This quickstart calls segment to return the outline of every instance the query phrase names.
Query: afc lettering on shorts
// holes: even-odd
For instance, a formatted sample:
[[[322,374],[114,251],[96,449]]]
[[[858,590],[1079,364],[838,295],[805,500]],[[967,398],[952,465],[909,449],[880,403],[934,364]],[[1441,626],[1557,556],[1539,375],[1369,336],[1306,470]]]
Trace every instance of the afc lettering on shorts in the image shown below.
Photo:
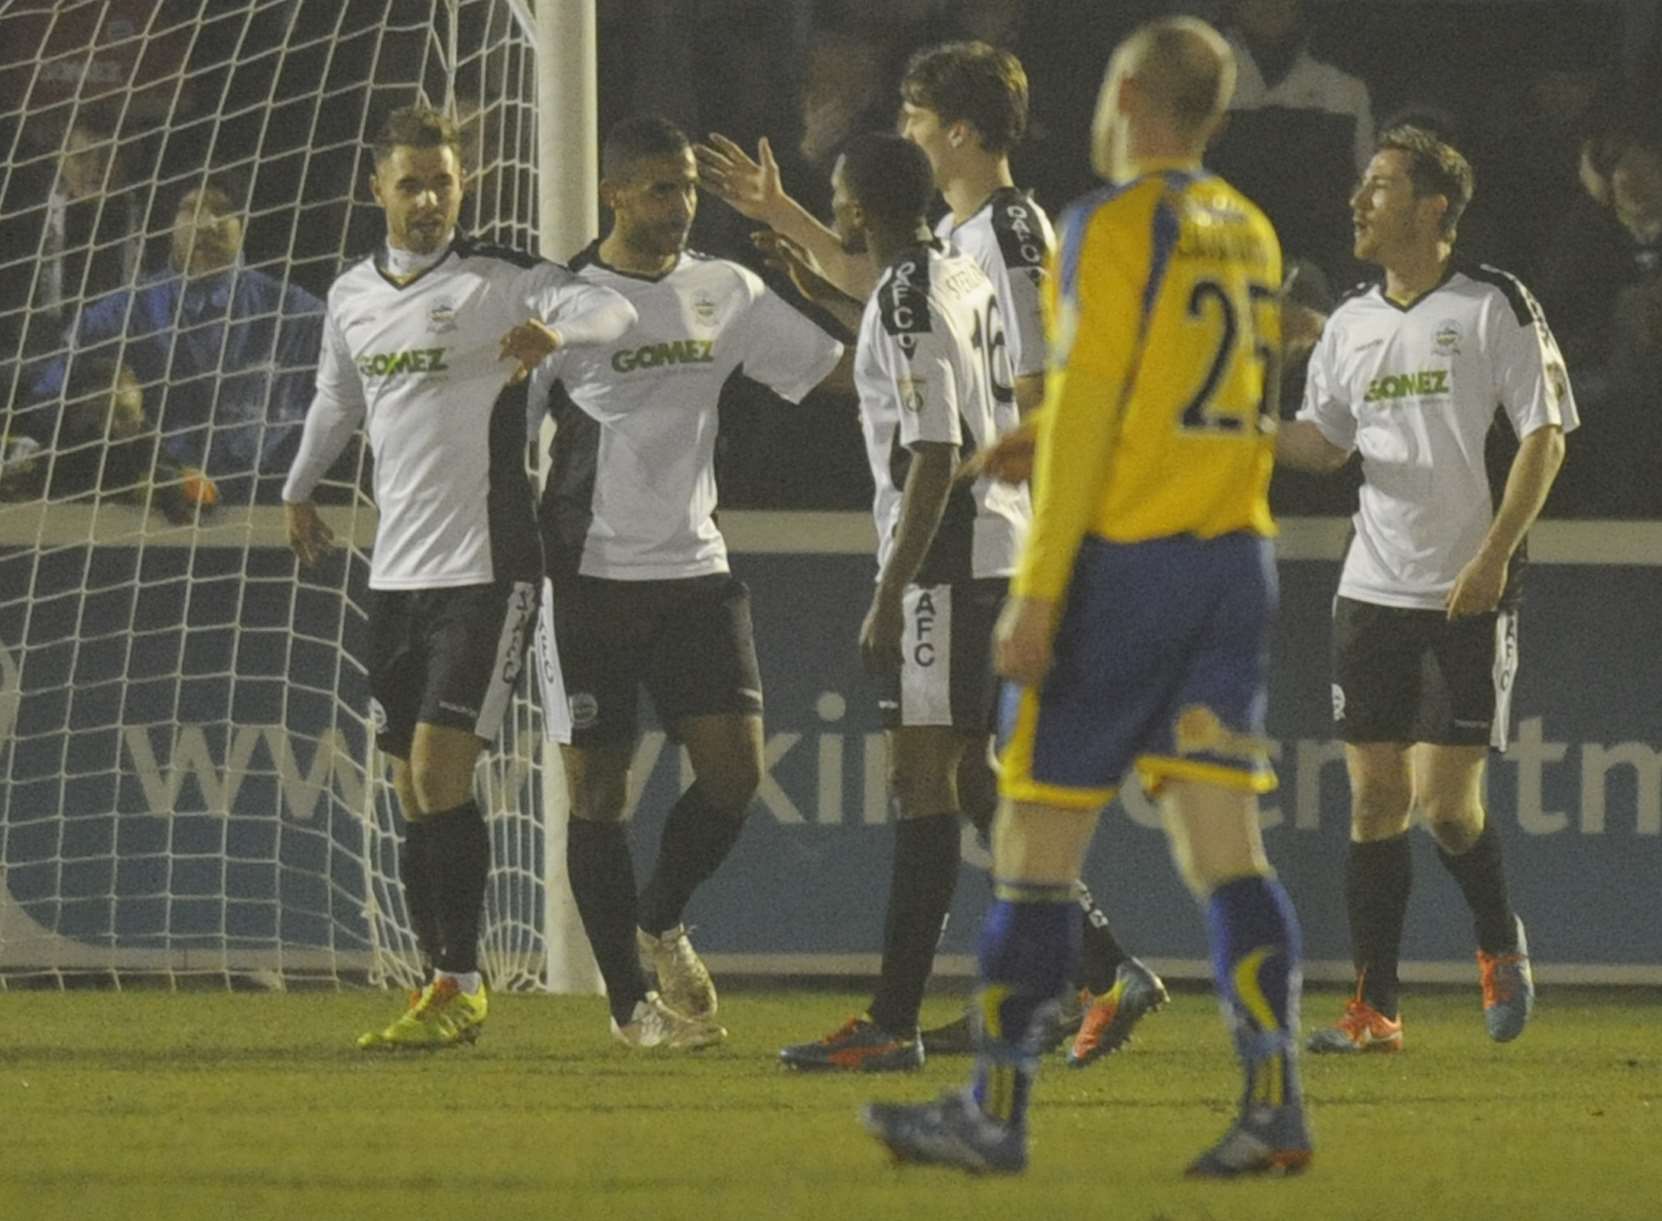
[[[935,663],[937,650],[936,635],[937,613],[932,589],[919,589],[917,599],[908,609],[908,634],[911,638],[907,654],[911,664],[920,667],[929,667]]]
[[[951,694],[952,586],[908,586],[903,599],[902,667],[900,676],[902,725],[951,725]]]

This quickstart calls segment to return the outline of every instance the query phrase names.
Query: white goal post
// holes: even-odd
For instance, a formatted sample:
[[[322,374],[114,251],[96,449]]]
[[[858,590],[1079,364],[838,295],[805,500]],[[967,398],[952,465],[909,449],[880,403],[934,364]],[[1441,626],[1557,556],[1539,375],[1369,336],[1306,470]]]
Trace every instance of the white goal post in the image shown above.
[[[594,13],[586,0],[348,0],[110,0],[92,4],[6,6],[0,97],[5,183],[0,192],[0,459],[0,984],[139,974],[263,983],[412,982],[417,961],[396,872],[399,815],[367,728],[363,649],[368,545],[374,522],[360,450],[334,468],[324,511],[344,547],[316,572],[296,573],[274,492],[294,440],[293,385],[307,383],[304,336],[331,278],[381,236],[366,189],[369,137],[389,109],[419,99],[448,109],[461,122],[473,189],[463,224],[493,240],[563,258],[594,234]],[[596,976],[564,885],[564,785],[545,766],[534,684],[527,684],[478,779],[493,838],[482,964],[495,987],[593,990]],[[179,274],[179,200],[211,169],[240,184],[235,262],[190,288]],[[210,514],[191,514],[179,468],[205,463],[221,500]],[[216,455],[234,423],[254,438],[244,468]],[[143,423],[124,421],[121,394],[135,386]],[[121,467],[118,442],[159,462]],[[184,350],[206,335],[208,357]]]

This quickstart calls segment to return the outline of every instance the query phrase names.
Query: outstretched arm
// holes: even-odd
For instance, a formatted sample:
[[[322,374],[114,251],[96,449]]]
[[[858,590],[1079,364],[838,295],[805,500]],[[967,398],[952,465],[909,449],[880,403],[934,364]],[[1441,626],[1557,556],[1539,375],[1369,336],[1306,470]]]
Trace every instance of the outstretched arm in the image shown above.
[[[783,189],[778,166],[766,137],[760,140],[756,159],[752,159],[738,144],[718,133],[711,133],[708,144],[695,144],[701,185],[748,218],[759,221],[803,247],[817,259],[829,281],[846,294],[863,302],[875,285],[875,276],[867,259],[844,253],[840,239]]]

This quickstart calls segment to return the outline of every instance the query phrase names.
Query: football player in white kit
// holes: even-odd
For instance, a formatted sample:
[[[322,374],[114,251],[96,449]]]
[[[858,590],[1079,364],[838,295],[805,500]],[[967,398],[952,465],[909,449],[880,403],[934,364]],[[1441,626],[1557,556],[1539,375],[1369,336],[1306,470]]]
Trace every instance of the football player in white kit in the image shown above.
[[[629,1046],[700,1047],[721,1039],[715,987],[687,937],[681,914],[697,886],[712,874],[735,845],[763,769],[762,691],[753,641],[749,591],[731,572],[716,517],[714,454],[722,386],[742,374],[794,403],[842,365],[844,347],[738,264],[686,249],[697,200],[696,162],[687,135],[660,117],[641,116],[618,123],[604,140],[601,191],[614,223],[571,264],[584,281],[622,294],[638,312],[639,322],[615,343],[551,360],[533,379],[532,410],[552,410],[557,430],[540,514],[551,588],[538,654],[548,710],[568,713],[558,726],[571,804],[566,857],[574,897],[606,985],[614,1035]],[[643,686],[669,734],[687,750],[696,779],[668,812],[652,876],[637,894],[623,811]],[[644,956],[658,978],[651,990],[640,962]]]
[[[1018,414],[1024,416],[1043,399],[1047,349],[1040,300],[1054,233],[1044,209],[1014,185],[1008,157],[1027,131],[1029,90],[1025,71],[1015,55],[982,42],[953,42],[922,49],[910,58],[901,85],[901,133],[927,153],[935,185],[948,207],[934,232],[977,262],[992,283],[1005,324],[1004,342]],[[1168,997],[1160,978],[1122,948],[1082,880],[1076,886],[1082,925],[1078,1004],[1069,996],[1060,1031],[1079,1026],[1069,1050],[1069,1062],[1080,1067],[1123,1046],[1142,1017],[1163,1005]],[[851,297],[865,302],[874,282],[869,260],[844,252],[838,237],[783,191],[776,162],[765,139],[754,160],[727,138],[713,134],[709,145],[699,147],[701,179],[725,201],[808,252],[828,280]],[[961,808],[985,835],[997,803],[996,788],[985,750],[965,751],[958,778]],[[974,1050],[968,1015],[922,1035],[927,1052],[966,1054]]]
[[[1403,1044],[1396,964],[1410,887],[1409,814],[1418,808],[1473,913],[1488,1034],[1503,1043],[1520,1035],[1532,1009],[1533,985],[1523,925],[1510,906],[1497,834],[1482,799],[1486,753],[1505,748],[1517,656],[1517,607],[1525,536],[1549,493],[1578,415],[1559,350],[1534,298],[1513,275],[1453,258],[1457,223],[1474,189],[1471,169],[1458,151],[1418,128],[1387,130],[1352,200],[1355,256],[1380,266],[1384,276],[1353,291],[1333,312],[1311,359],[1302,410],[1277,435],[1277,461],[1305,470],[1332,470],[1360,451],[1364,480],[1334,608],[1332,700],[1335,725],[1344,741],[1352,795],[1351,837],[1344,879],[1358,990],[1337,1025],[1312,1034],[1310,1050],[1321,1052],[1397,1051]],[[1498,499],[1485,468],[1485,445],[1499,406],[1519,444]]]
[[[534,619],[542,567],[532,494],[524,467],[525,370],[555,350],[614,339],[634,321],[634,310],[620,295],[583,282],[563,267],[471,241],[455,232],[464,186],[456,128],[442,115],[421,106],[394,111],[376,141],[370,186],[388,224],[385,246],[344,272],[331,287],[316,389],[283,494],[291,544],[304,565],[315,563],[334,538],[309,498],[320,479],[360,426],[372,446],[379,521],[371,565],[368,676],[377,746],[393,760],[393,783],[407,821],[399,869],[412,925],[433,977],[398,1020],[358,1040],[364,1049],[449,1047],[477,1039],[488,1010],[477,961],[478,928],[489,865],[489,834],[471,791],[476,755],[497,734],[520,670]]]
[[[878,274],[877,287],[859,319],[855,379],[875,492],[874,515],[878,540],[878,582],[859,642],[867,669],[878,679],[879,707],[886,734],[896,839],[879,985],[870,1007],[822,1039],[784,1048],[780,1060],[793,1068],[870,1071],[918,1068],[925,1055],[918,1028],[918,1010],[958,873],[960,808],[956,777],[959,760],[969,750],[984,750],[997,688],[991,665],[991,634],[1030,514],[1026,489],[986,479],[953,482],[958,459],[987,445],[1017,424],[1001,316],[993,286],[975,261],[931,233],[925,214],[934,191],[928,159],[916,145],[894,134],[856,136],[833,168],[833,210],[846,250],[866,256]]]

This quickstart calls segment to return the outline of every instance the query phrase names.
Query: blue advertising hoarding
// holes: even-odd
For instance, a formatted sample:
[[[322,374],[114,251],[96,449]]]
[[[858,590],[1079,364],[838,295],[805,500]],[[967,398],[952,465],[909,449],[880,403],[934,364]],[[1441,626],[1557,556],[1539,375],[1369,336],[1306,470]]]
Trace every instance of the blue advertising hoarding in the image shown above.
[[[179,530],[146,541],[0,547],[0,910],[97,954],[284,946],[287,960],[367,952],[364,765],[361,570],[344,596],[320,583],[298,584],[273,522],[250,526],[238,547]],[[1503,833],[1512,889],[1544,978],[1662,982],[1662,652],[1653,643],[1662,612],[1662,552],[1654,527],[1562,525],[1538,531],[1538,562],[1528,577],[1512,747],[1490,766],[1489,807]],[[717,968],[822,972],[872,969],[878,945],[892,846],[875,697],[854,645],[874,570],[853,517],[770,515],[768,521],[723,520],[736,545],[735,569],[751,586],[767,703],[766,774],[746,832],[728,863],[696,896],[688,917]],[[1333,523],[1317,523],[1285,545],[1270,725],[1282,785],[1264,804],[1267,845],[1302,914],[1314,974],[1343,975],[1348,954],[1341,887],[1349,805],[1340,746],[1333,740],[1327,671],[1328,611],[1337,572]],[[1131,791],[1104,816],[1086,877],[1132,951],[1197,974],[1205,956],[1203,925],[1171,866],[1151,802]],[[1471,974],[1471,925],[1455,886],[1420,833],[1404,958],[1456,979]],[[680,755],[650,723],[635,756],[637,871],[648,869],[661,821],[686,775]],[[966,864],[943,949],[943,968],[964,970],[987,889],[984,854],[966,834]],[[8,962],[7,925],[0,920],[0,965]]]

